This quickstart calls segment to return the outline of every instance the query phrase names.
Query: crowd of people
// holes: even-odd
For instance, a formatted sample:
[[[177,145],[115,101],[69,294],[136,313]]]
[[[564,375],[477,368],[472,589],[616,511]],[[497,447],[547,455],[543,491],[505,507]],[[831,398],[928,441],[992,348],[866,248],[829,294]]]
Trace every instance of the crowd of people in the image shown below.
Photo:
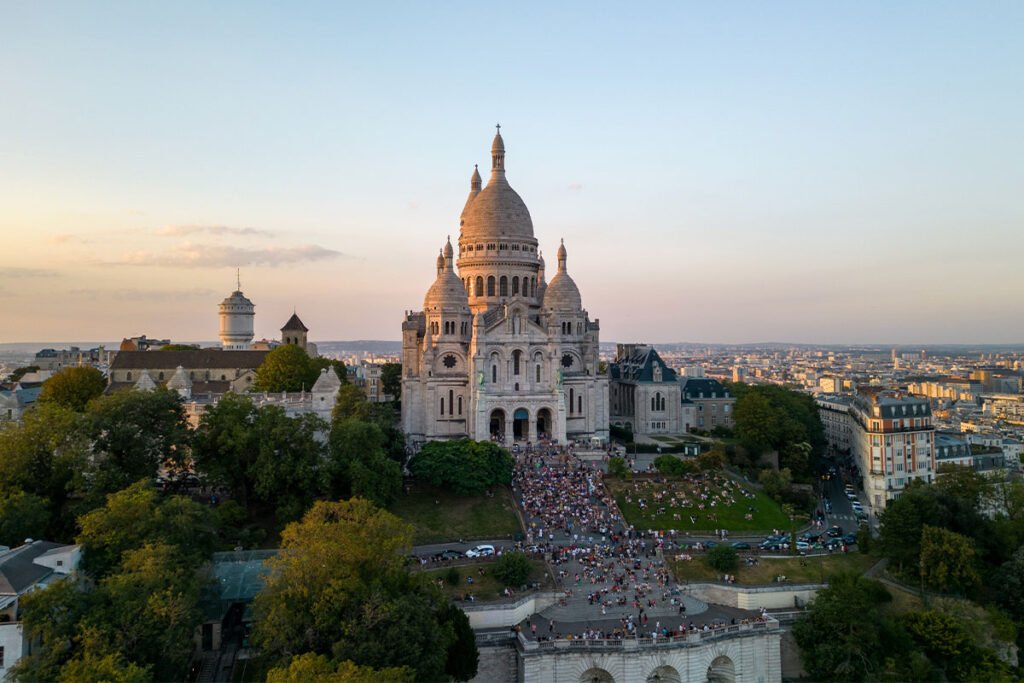
[[[685,475],[678,480],[664,482],[634,481],[626,490],[623,501],[627,504],[635,504],[643,518],[655,521],[670,516],[672,521],[689,521],[691,527],[707,529],[707,522],[718,522],[717,513],[726,508],[745,507],[744,518],[750,521],[758,509],[752,504],[757,495],[724,474],[715,474]]]

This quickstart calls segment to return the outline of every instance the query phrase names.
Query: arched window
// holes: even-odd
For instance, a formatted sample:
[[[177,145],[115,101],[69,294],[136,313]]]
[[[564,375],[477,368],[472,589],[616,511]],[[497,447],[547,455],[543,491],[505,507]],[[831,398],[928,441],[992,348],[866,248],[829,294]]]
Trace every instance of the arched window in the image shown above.
[[[515,295],[519,294],[519,277],[512,277],[512,295]]]
[[[574,410],[575,398],[574,389],[570,387],[569,394],[569,410],[570,414],[573,414]]]
[[[508,278],[505,276],[501,276],[499,283],[499,296],[508,296]]]
[[[514,350],[512,355],[513,359],[513,374],[517,376],[520,374],[520,361],[522,352],[518,350]]]
[[[537,363],[536,368],[536,382],[539,383],[541,382],[541,365]]]
[[[483,278],[479,275],[476,279],[475,290],[475,296],[484,296],[484,291]]]
[[[440,400],[440,413],[443,417],[444,413],[445,403],[443,396]]]
[[[487,296],[491,296],[491,297],[495,296],[495,280],[494,276],[489,276],[487,282]]]
[[[497,383],[497,365],[495,364],[493,365],[492,366],[492,383]]]
[[[656,397],[651,396],[651,408],[652,412],[657,410],[656,404],[657,405],[656,401]]]
[[[163,379],[164,381],[164,373],[162,372],[160,372],[158,376],[158,379],[162,381]]]
[[[454,394],[453,390],[449,390],[449,415],[453,415],[454,399]]]
[[[132,381],[132,373],[130,372],[129,371],[126,375],[126,381]]]
[[[577,399],[578,401],[578,406],[577,413],[581,415],[582,415],[582,409],[583,405],[582,400],[583,398],[581,394]]]
[[[460,395],[458,398],[458,415],[462,416],[462,398]]]

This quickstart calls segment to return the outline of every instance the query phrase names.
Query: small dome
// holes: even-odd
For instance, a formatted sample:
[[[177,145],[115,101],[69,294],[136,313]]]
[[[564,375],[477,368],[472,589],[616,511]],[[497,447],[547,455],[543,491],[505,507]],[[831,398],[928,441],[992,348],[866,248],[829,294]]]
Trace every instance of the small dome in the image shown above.
[[[582,307],[582,300],[578,287],[566,270],[567,254],[563,241],[558,250],[558,272],[552,280],[543,291],[543,305],[547,310],[570,311],[580,311]]]
[[[426,294],[424,302],[424,310],[427,311],[438,308],[442,309],[463,308],[468,312],[468,297],[463,281],[453,272],[453,250],[449,239],[442,253],[438,258],[438,276]]]
[[[582,299],[577,285],[567,272],[561,270],[543,290],[543,304],[546,309],[562,311],[578,311],[582,309]]]
[[[491,149],[492,153],[503,152],[505,151],[504,143],[500,133],[500,128],[496,133],[496,134],[493,140]]]

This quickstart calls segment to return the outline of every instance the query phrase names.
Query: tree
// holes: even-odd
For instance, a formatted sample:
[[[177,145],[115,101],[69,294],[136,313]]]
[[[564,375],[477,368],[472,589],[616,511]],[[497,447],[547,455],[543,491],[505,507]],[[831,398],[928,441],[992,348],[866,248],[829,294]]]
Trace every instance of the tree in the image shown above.
[[[319,374],[319,368],[315,366],[304,349],[294,344],[284,344],[269,352],[256,372],[256,376],[253,386],[253,390],[269,392],[294,392],[311,389]]]
[[[999,600],[1014,618],[1019,622],[1024,622],[1024,547],[1019,547],[1011,559],[1001,565],[996,574],[996,584],[1000,586]]]
[[[36,495],[15,490],[6,493],[0,492],[0,544],[12,547],[21,544],[26,538],[39,538],[44,536],[50,521],[49,501]]]
[[[176,392],[158,389],[150,392],[123,391],[97,398],[88,404],[87,413],[90,419],[95,454],[87,477],[89,493],[96,499],[102,499],[102,495],[117,491],[142,478],[153,480],[161,466],[182,467],[187,456],[190,435],[181,398]]]
[[[95,368],[88,366],[77,366],[61,369],[44,382],[38,399],[39,403],[51,403],[69,408],[77,412],[82,412],[85,408],[89,401],[101,395],[108,384],[102,372]]]
[[[251,478],[253,490],[265,504],[275,506],[279,522],[298,519],[309,506],[320,491],[321,468],[324,458],[324,448],[317,435],[327,427],[320,418],[312,414],[304,414],[291,418],[278,406],[264,406],[259,409],[254,427],[257,453],[247,472]]]
[[[128,661],[119,653],[100,655],[90,652],[86,652],[70,660],[63,666],[57,679],[58,683],[148,683],[154,679],[148,667],[140,667],[133,663]]]
[[[401,400],[401,391],[402,365],[399,363],[386,363],[381,366],[381,383],[384,394],[392,396],[396,402]]]
[[[388,459],[383,448],[384,434],[375,423],[362,421],[354,416],[333,423],[330,438],[330,463],[326,471],[327,489],[334,497],[348,497],[353,495],[365,498],[379,506],[386,507],[396,499],[401,488],[401,470],[399,464]]]
[[[736,400],[734,414],[735,432],[740,439],[750,446],[759,449],[772,448],[779,441],[779,430],[775,412],[766,397],[759,393],[750,393]]]
[[[415,673],[408,667],[376,669],[370,667],[357,665],[349,660],[336,662],[324,656],[311,653],[306,653],[294,657],[290,660],[287,667],[270,669],[267,674],[266,683],[413,683]]]
[[[200,346],[195,345],[175,343],[162,345],[159,350],[162,351],[188,351],[199,350]]]
[[[289,657],[308,652],[371,667],[396,666],[413,668],[417,679],[432,680],[443,679],[449,648],[457,642],[452,625],[441,620],[448,605],[438,590],[419,576],[406,573],[403,558],[411,543],[412,527],[363,499],[355,498],[347,501],[315,503],[300,522],[289,524],[282,533],[281,552],[269,562],[266,584],[255,600],[255,641],[269,657]]]
[[[455,641],[449,648],[444,672],[457,681],[468,681],[474,678],[478,673],[479,653],[476,646],[476,639],[467,616],[462,610],[453,605],[449,605],[441,612],[440,621],[450,626],[455,636]]]
[[[659,473],[670,476],[679,476],[689,471],[688,463],[673,455],[661,455],[654,460],[654,464],[655,468]]]
[[[608,467],[608,477],[623,479],[630,473],[625,461],[622,457],[616,457],[609,458]]]
[[[44,589],[30,592],[18,598],[23,636],[27,642],[39,643],[42,647],[33,647],[30,654],[21,658],[9,674],[10,679],[19,683],[34,683],[38,681],[54,681],[58,679],[62,667],[72,655],[71,647],[78,634],[78,624],[90,614],[96,599],[95,594],[80,590],[73,580],[57,581]]]
[[[974,587],[980,580],[975,565],[975,551],[971,540],[960,534],[942,528],[924,525],[922,529],[920,561],[920,569],[922,581],[931,588],[944,592],[953,592],[962,593]]]
[[[175,547],[177,561],[183,566],[195,567],[213,551],[216,538],[215,518],[209,509],[183,496],[172,496],[162,499],[146,480],[142,480],[119,492],[109,495],[105,505],[86,514],[79,519],[81,531],[75,541],[83,546],[82,567],[95,578],[102,578],[119,566],[126,552],[140,548],[149,543],[159,543]]]
[[[513,459],[505,449],[490,442],[463,439],[455,441],[429,441],[409,463],[410,470],[416,478],[432,485],[449,489],[460,495],[479,495],[491,486],[510,483],[513,465]]]
[[[192,452],[196,468],[209,483],[226,488],[243,506],[247,506],[252,490],[250,470],[257,457],[257,438],[254,426],[257,420],[257,410],[250,398],[229,392],[204,412],[193,437]]]
[[[811,680],[832,681],[862,681],[884,668],[887,653],[904,658],[909,652],[900,650],[899,630],[889,628],[890,624],[879,614],[878,605],[891,600],[891,596],[881,584],[853,573],[842,573],[831,577],[827,588],[820,590],[806,613],[794,624],[792,632],[800,648],[803,666]],[[883,639],[883,627],[893,635]]]
[[[531,573],[533,567],[526,555],[520,552],[508,552],[499,557],[492,568],[492,574],[507,587],[518,587],[526,583]]]
[[[708,565],[717,570],[723,572],[727,572],[734,571],[738,566],[738,555],[736,549],[728,545],[717,545],[706,552],[705,559]]]
[[[777,501],[782,499],[784,493],[790,489],[792,482],[792,476],[788,467],[778,471],[768,468],[761,471],[758,477],[758,481],[762,486],[766,494]]]

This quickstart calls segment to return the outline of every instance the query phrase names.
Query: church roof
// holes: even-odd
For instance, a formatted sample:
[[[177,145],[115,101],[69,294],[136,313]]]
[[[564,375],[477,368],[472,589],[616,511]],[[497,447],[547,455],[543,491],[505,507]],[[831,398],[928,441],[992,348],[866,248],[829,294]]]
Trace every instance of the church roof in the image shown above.
[[[292,331],[296,330],[304,332],[308,332],[308,329],[299,318],[295,312],[281,329],[281,331]]]
[[[662,382],[674,382],[678,380],[676,371],[668,367],[654,348],[649,346],[636,346],[631,354],[609,365],[611,379],[638,382],[654,382],[654,367],[661,366]]]
[[[544,290],[543,295],[543,306],[549,310],[572,311],[578,311],[582,309],[582,300],[578,287],[567,271],[566,264],[566,251],[563,243],[558,249],[558,272]]]
[[[215,369],[256,369],[261,365],[269,351],[244,350],[230,351],[215,349],[200,349],[198,350],[166,351],[120,351],[114,358],[111,364],[111,370],[127,370],[138,369],[169,370],[173,372],[179,366],[192,370]]]
[[[505,147],[499,132],[492,143],[492,171],[487,186],[478,192],[473,188],[463,211],[461,221],[461,234],[463,238],[482,239],[497,239],[513,237],[533,238],[534,234],[531,216],[523,200],[509,184],[505,176],[504,161]]]

